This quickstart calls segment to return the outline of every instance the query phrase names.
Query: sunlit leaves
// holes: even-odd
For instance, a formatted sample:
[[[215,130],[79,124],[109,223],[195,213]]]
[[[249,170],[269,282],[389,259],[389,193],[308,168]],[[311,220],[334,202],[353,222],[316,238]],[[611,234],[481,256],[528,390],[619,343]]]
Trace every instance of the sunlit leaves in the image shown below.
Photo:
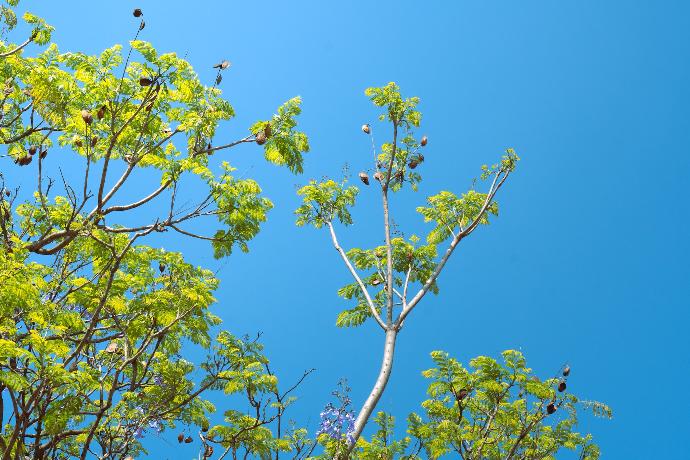
[[[390,82],[386,86],[380,87],[371,87],[366,89],[365,93],[376,106],[384,108],[386,110],[381,119],[387,118],[391,122],[408,127],[418,127],[421,121],[421,113],[415,109],[419,102],[419,97],[414,97],[402,99],[399,88],[394,82]]]
[[[479,224],[489,224],[489,214],[498,215],[498,204],[494,201],[488,204],[487,195],[471,189],[459,198],[451,192],[443,191],[427,198],[428,207],[418,207],[417,211],[424,217],[424,222],[434,222],[435,226],[427,236],[427,241],[431,244],[439,244],[463,230],[469,225],[479,218]],[[483,213],[485,206],[487,212]]]
[[[514,349],[503,352],[503,364],[487,356],[477,357],[470,362],[470,369],[466,369],[455,359],[444,352],[433,352],[432,356],[435,366],[422,374],[431,381],[428,388],[429,399],[423,402],[425,418],[413,413],[408,419],[408,433],[416,439],[417,445],[431,459],[453,451],[461,452],[467,460],[517,458],[552,458],[562,449],[580,449],[581,458],[593,460],[599,458],[599,450],[591,441],[591,436],[577,433],[576,403],[578,399],[569,393],[557,392],[558,379],[539,380],[529,369],[522,354]],[[547,404],[554,404],[556,411],[550,415],[546,409]]]
[[[353,224],[349,208],[354,205],[356,197],[359,191],[356,186],[347,186],[346,179],[339,183],[332,180],[326,180],[322,182],[311,180],[308,184],[299,189],[297,193],[303,198],[303,204],[295,212],[297,216],[297,226],[310,224],[320,228],[336,219],[345,225]]]
[[[248,252],[248,242],[259,232],[260,224],[266,220],[266,214],[273,206],[270,200],[261,196],[261,189],[256,181],[249,179],[236,179],[229,174],[234,170],[228,164],[224,163],[224,174],[219,181],[213,181],[209,184],[213,198],[217,206],[217,219],[225,225],[226,230],[218,230],[214,236],[213,244],[215,258],[231,255],[233,245],[238,245],[243,252]]]
[[[297,173],[303,172],[303,154],[309,151],[309,143],[306,135],[296,130],[297,123],[296,118],[301,112],[301,97],[294,97],[279,107],[277,113],[269,121],[259,121],[250,127],[250,132],[255,135],[265,137],[264,152],[266,160],[280,166],[287,166],[290,171]]]

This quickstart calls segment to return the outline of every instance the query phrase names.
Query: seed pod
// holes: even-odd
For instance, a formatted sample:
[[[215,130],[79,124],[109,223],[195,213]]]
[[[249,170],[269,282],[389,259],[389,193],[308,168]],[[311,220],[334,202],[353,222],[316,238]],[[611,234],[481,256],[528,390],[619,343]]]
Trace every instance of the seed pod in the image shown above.
[[[20,166],[24,166],[30,164],[32,161],[32,157],[27,155],[22,157],[21,157],[19,161]]]
[[[193,439],[189,436],[187,436],[184,440],[185,443],[192,443],[193,441]]]
[[[100,120],[104,118],[107,108],[104,104],[103,106],[101,106],[97,112],[97,118]]]
[[[98,141],[98,136],[93,136],[91,140],[91,147],[95,147]]]
[[[562,374],[566,377],[570,374],[570,368],[567,364],[566,366],[563,370]]]
[[[217,68],[221,70],[225,70],[226,69],[230,66],[230,62],[226,60],[224,60],[219,63],[214,65],[213,68]]]
[[[133,15],[135,17],[141,17],[143,14],[142,10],[140,8],[136,8],[135,10],[134,8]]]
[[[408,165],[410,169],[414,169],[418,166],[418,162],[415,160],[411,160],[408,164]]]
[[[118,350],[118,343],[113,341],[109,343],[105,350],[106,353],[116,353]]]
[[[34,155],[37,151],[37,147],[33,145],[28,149],[28,153],[31,155]]]
[[[420,145],[423,147],[427,145],[428,139],[426,135],[425,135],[421,138]]]
[[[159,263],[159,272],[162,273],[164,272],[166,267],[165,266],[163,263]]]
[[[360,172],[359,175],[360,180],[366,185],[369,185],[369,175],[364,172]]]
[[[370,134],[371,131],[370,126],[369,124],[363,124],[361,128],[364,133],[369,134]]]
[[[9,197],[11,194],[10,190],[9,189],[5,189],[4,192],[5,195]]]
[[[556,410],[557,409],[554,403],[552,402],[547,405],[547,412],[549,415],[554,413]]]
[[[563,380],[561,380],[558,386],[558,391],[561,392],[565,391],[566,387],[566,382]]]
[[[256,134],[255,138],[256,142],[258,145],[262,145],[266,142],[267,138],[264,132],[260,132]]]
[[[378,181],[381,182],[383,179],[383,174],[380,172],[376,172],[373,177]]]
[[[78,139],[75,141],[75,145],[79,148],[80,148],[84,145],[83,144],[81,139]]]
[[[49,150],[45,149],[40,152],[39,157],[41,160],[46,158],[48,151]]]
[[[152,80],[149,78],[145,77],[141,77],[139,81],[139,84],[142,86],[149,86],[152,84]]]
[[[88,110],[84,109],[82,109],[81,112],[81,116],[83,120],[85,123],[90,125],[92,123],[93,119],[92,115],[91,114]]]
[[[267,123],[264,128],[264,133],[267,138],[270,138],[272,134],[272,129],[270,123]]]
[[[179,433],[177,437],[178,443],[182,443],[184,441],[185,437],[183,433]]]
[[[468,390],[464,388],[460,390],[459,390],[457,394],[457,398],[461,400],[465,398],[468,394]]]

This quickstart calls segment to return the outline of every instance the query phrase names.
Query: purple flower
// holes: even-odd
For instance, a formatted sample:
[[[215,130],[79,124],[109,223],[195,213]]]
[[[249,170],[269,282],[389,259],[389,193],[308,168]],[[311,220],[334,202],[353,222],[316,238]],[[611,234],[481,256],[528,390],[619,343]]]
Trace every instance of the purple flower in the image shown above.
[[[347,436],[348,442],[353,442],[354,438],[354,415],[352,411],[348,411],[343,408],[335,408],[330,402],[320,414],[321,422],[320,427],[316,434],[326,434],[333,439],[339,439],[344,434]]]

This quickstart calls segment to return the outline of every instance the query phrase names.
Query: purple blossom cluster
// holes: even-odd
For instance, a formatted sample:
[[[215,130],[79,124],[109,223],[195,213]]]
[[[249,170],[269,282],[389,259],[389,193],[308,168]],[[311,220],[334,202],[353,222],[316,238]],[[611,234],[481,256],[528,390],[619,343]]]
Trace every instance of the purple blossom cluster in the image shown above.
[[[354,442],[354,413],[343,408],[337,408],[330,402],[320,414],[321,423],[316,435],[326,434],[333,439],[340,439],[344,431],[347,438],[348,443]]]
[[[153,419],[148,422],[148,427],[155,430],[157,433],[161,433],[163,431],[164,427],[160,419]],[[146,429],[138,424],[134,431],[134,437],[138,439],[143,439]],[[143,415],[144,415],[146,411],[142,406],[137,406],[135,409]]]

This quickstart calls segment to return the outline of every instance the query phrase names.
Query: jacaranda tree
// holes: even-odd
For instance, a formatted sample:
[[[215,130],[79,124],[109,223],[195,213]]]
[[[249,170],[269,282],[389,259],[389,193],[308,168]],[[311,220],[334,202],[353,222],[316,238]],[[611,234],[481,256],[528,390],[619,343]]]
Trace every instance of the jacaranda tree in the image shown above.
[[[246,145],[245,154],[261,151],[267,162],[300,174],[309,145],[306,135],[296,128],[301,99],[287,100],[273,115],[250,126],[242,135],[231,135],[227,123],[235,113],[221,94],[223,76],[232,65],[224,59],[217,63],[214,82],[204,84],[188,62],[173,53],[161,53],[140,37],[147,30],[142,9],[134,9],[133,38],[126,47],[116,45],[97,55],[61,51],[51,40],[52,28],[42,19],[26,12],[22,17],[32,30],[15,41],[17,0],[6,0],[0,7],[3,34],[0,38],[0,141],[5,147],[0,172],[0,454],[1,460],[38,459],[129,459],[146,456],[144,439],[158,432],[179,445],[192,444],[193,454],[201,458],[332,458],[390,459],[400,458],[527,459],[552,458],[562,448],[580,449],[581,458],[596,459],[599,451],[589,436],[576,433],[576,406],[585,404],[601,415],[611,415],[603,404],[580,401],[567,391],[568,367],[552,378],[538,380],[519,352],[505,351],[502,364],[489,357],[475,358],[467,369],[444,352],[432,352],[435,367],[423,373],[431,382],[421,413],[408,416],[407,436],[395,440],[392,415],[374,411],[391,375],[396,341],[410,315],[427,293],[438,293],[437,280],[458,244],[499,212],[495,196],[515,169],[519,157],[509,148],[500,162],[481,171],[483,191],[471,189],[460,196],[442,191],[417,210],[433,227],[425,238],[397,236],[392,230],[390,201],[404,186],[418,187],[426,137],[418,140],[414,132],[421,122],[417,98],[403,99],[395,83],[366,91],[392,129],[392,139],[377,148],[371,137],[373,165],[358,175],[364,185],[381,189],[385,244],[367,249],[342,249],[335,234],[337,222],[349,226],[358,188],[344,181],[312,181],[300,190],[305,202],[297,211],[298,224],[327,228],[334,246],[354,280],[338,292],[354,305],[337,316],[337,326],[359,326],[371,319],[384,334],[383,363],[370,394],[355,417],[345,383],[321,415],[322,424],[313,436],[285,420],[285,412],[305,376],[282,391],[256,337],[239,337],[221,328],[221,319],[211,311],[219,281],[210,270],[191,265],[182,254],[161,248],[168,234],[209,242],[216,258],[229,257],[238,248],[245,252],[273,205],[253,179],[236,176],[230,160],[214,166],[209,157]],[[222,423],[210,423],[216,409],[207,396],[214,390],[238,396],[224,399]],[[363,429],[373,416],[378,428],[367,437]],[[372,136],[372,126],[365,125],[362,131]],[[192,362],[190,354],[207,356]]]
[[[428,421],[415,414],[410,415],[408,432],[416,441],[414,453],[404,454],[411,438],[396,442],[391,441],[392,418],[381,412],[375,417],[379,429],[370,442],[360,438],[388,382],[392,371],[396,343],[406,321],[428,293],[437,294],[439,277],[459,244],[498,213],[497,193],[515,170],[519,158],[513,149],[507,149],[498,164],[482,167],[478,182],[488,184],[483,192],[474,187],[459,196],[447,191],[428,197],[426,206],[417,207],[424,221],[433,224],[425,239],[412,234],[408,239],[392,233],[391,199],[407,185],[416,191],[421,178],[419,171],[425,160],[422,150],[429,143],[426,136],[416,137],[414,131],[421,123],[417,97],[403,98],[396,83],[370,88],[364,92],[382,112],[379,119],[390,124],[391,139],[377,148],[373,138],[373,127],[366,123],[361,130],[371,138],[372,153],[363,157],[361,164],[372,163],[358,175],[365,187],[374,187],[380,191],[384,244],[376,247],[344,249],[336,236],[336,224],[352,225],[351,209],[360,190],[345,180],[312,181],[298,191],[304,202],[297,210],[297,225],[310,225],[327,229],[334,247],[354,281],[342,287],[337,294],[355,305],[337,315],[336,324],[341,327],[359,326],[370,320],[384,335],[381,367],[373,386],[355,419],[349,409],[350,398],[340,395],[340,407],[329,406],[323,415],[320,441],[326,446],[326,457],[391,458],[398,456],[435,458],[454,451],[464,459],[548,458],[561,448],[583,446],[582,458],[596,458],[598,450],[589,439],[574,432],[576,398],[565,392],[565,383],[552,379],[541,382],[533,376],[518,351],[504,352],[505,368],[489,357],[479,357],[470,364],[477,370],[471,373],[441,351],[431,354],[438,367],[424,374],[434,380],[429,389],[430,400],[423,403]],[[569,414],[567,418],[545,417],[554,413],[559,406]]]
[[[138,38],[146,30],[141,9],[134,10],[136,35],[126,48],[116,45],[97,55],[61,51],[49,41],[52,28],[31,13],[23,17],[34,29],[20,44],[11,43],[17,0],[2,5],[3,35],[0,45],[0,142],[6,146],[0,177],[0,455],[1,459],[133,458],[143,453],[142,439],[147,433],[164,431],[183,445],[193,443],[203,458],[245,455],[272,456],[274,452],[302,449],[305,432],[286,429],[280,422],[292,396],[281,391],[257,340],[217,331],[221,321],[211,310],[218,281],[211,271],[190,265],[181,254],[146,244],[154,234],[159,241],[171,232],[210,242],[216,257],[229,257],[236,248],[246,251],[272,206],[255,180],[236,177],[230,161],[223,162],[220,171],[209,166],[209,156],[246,144],[259,145],[267,161],[300,173],[308,138],[295,127],[301,99],[288,100],[274,115],[251,126],[247,134],[234,139],[218,125],[234,117],[233,107],[221,97],[220,84],[231,63],[220,61],[213,85],[204,85],[188,62],[173,53],[160,53],[149,43]],[[245,405],[223,407],[224,423],[210,427],[208,415],[216,410],[205,396],[211,389],[244,396]],[[195,363],[183,357],[182,347],[204,349],[207,359]],[[33,177],[30,185],[17,183],[19,170]],[[148,189],[131,182],[136,177],[147,177]],[[166,209],[158,216],[150,209]],[[125,196],[140,195],[128,202]]]

